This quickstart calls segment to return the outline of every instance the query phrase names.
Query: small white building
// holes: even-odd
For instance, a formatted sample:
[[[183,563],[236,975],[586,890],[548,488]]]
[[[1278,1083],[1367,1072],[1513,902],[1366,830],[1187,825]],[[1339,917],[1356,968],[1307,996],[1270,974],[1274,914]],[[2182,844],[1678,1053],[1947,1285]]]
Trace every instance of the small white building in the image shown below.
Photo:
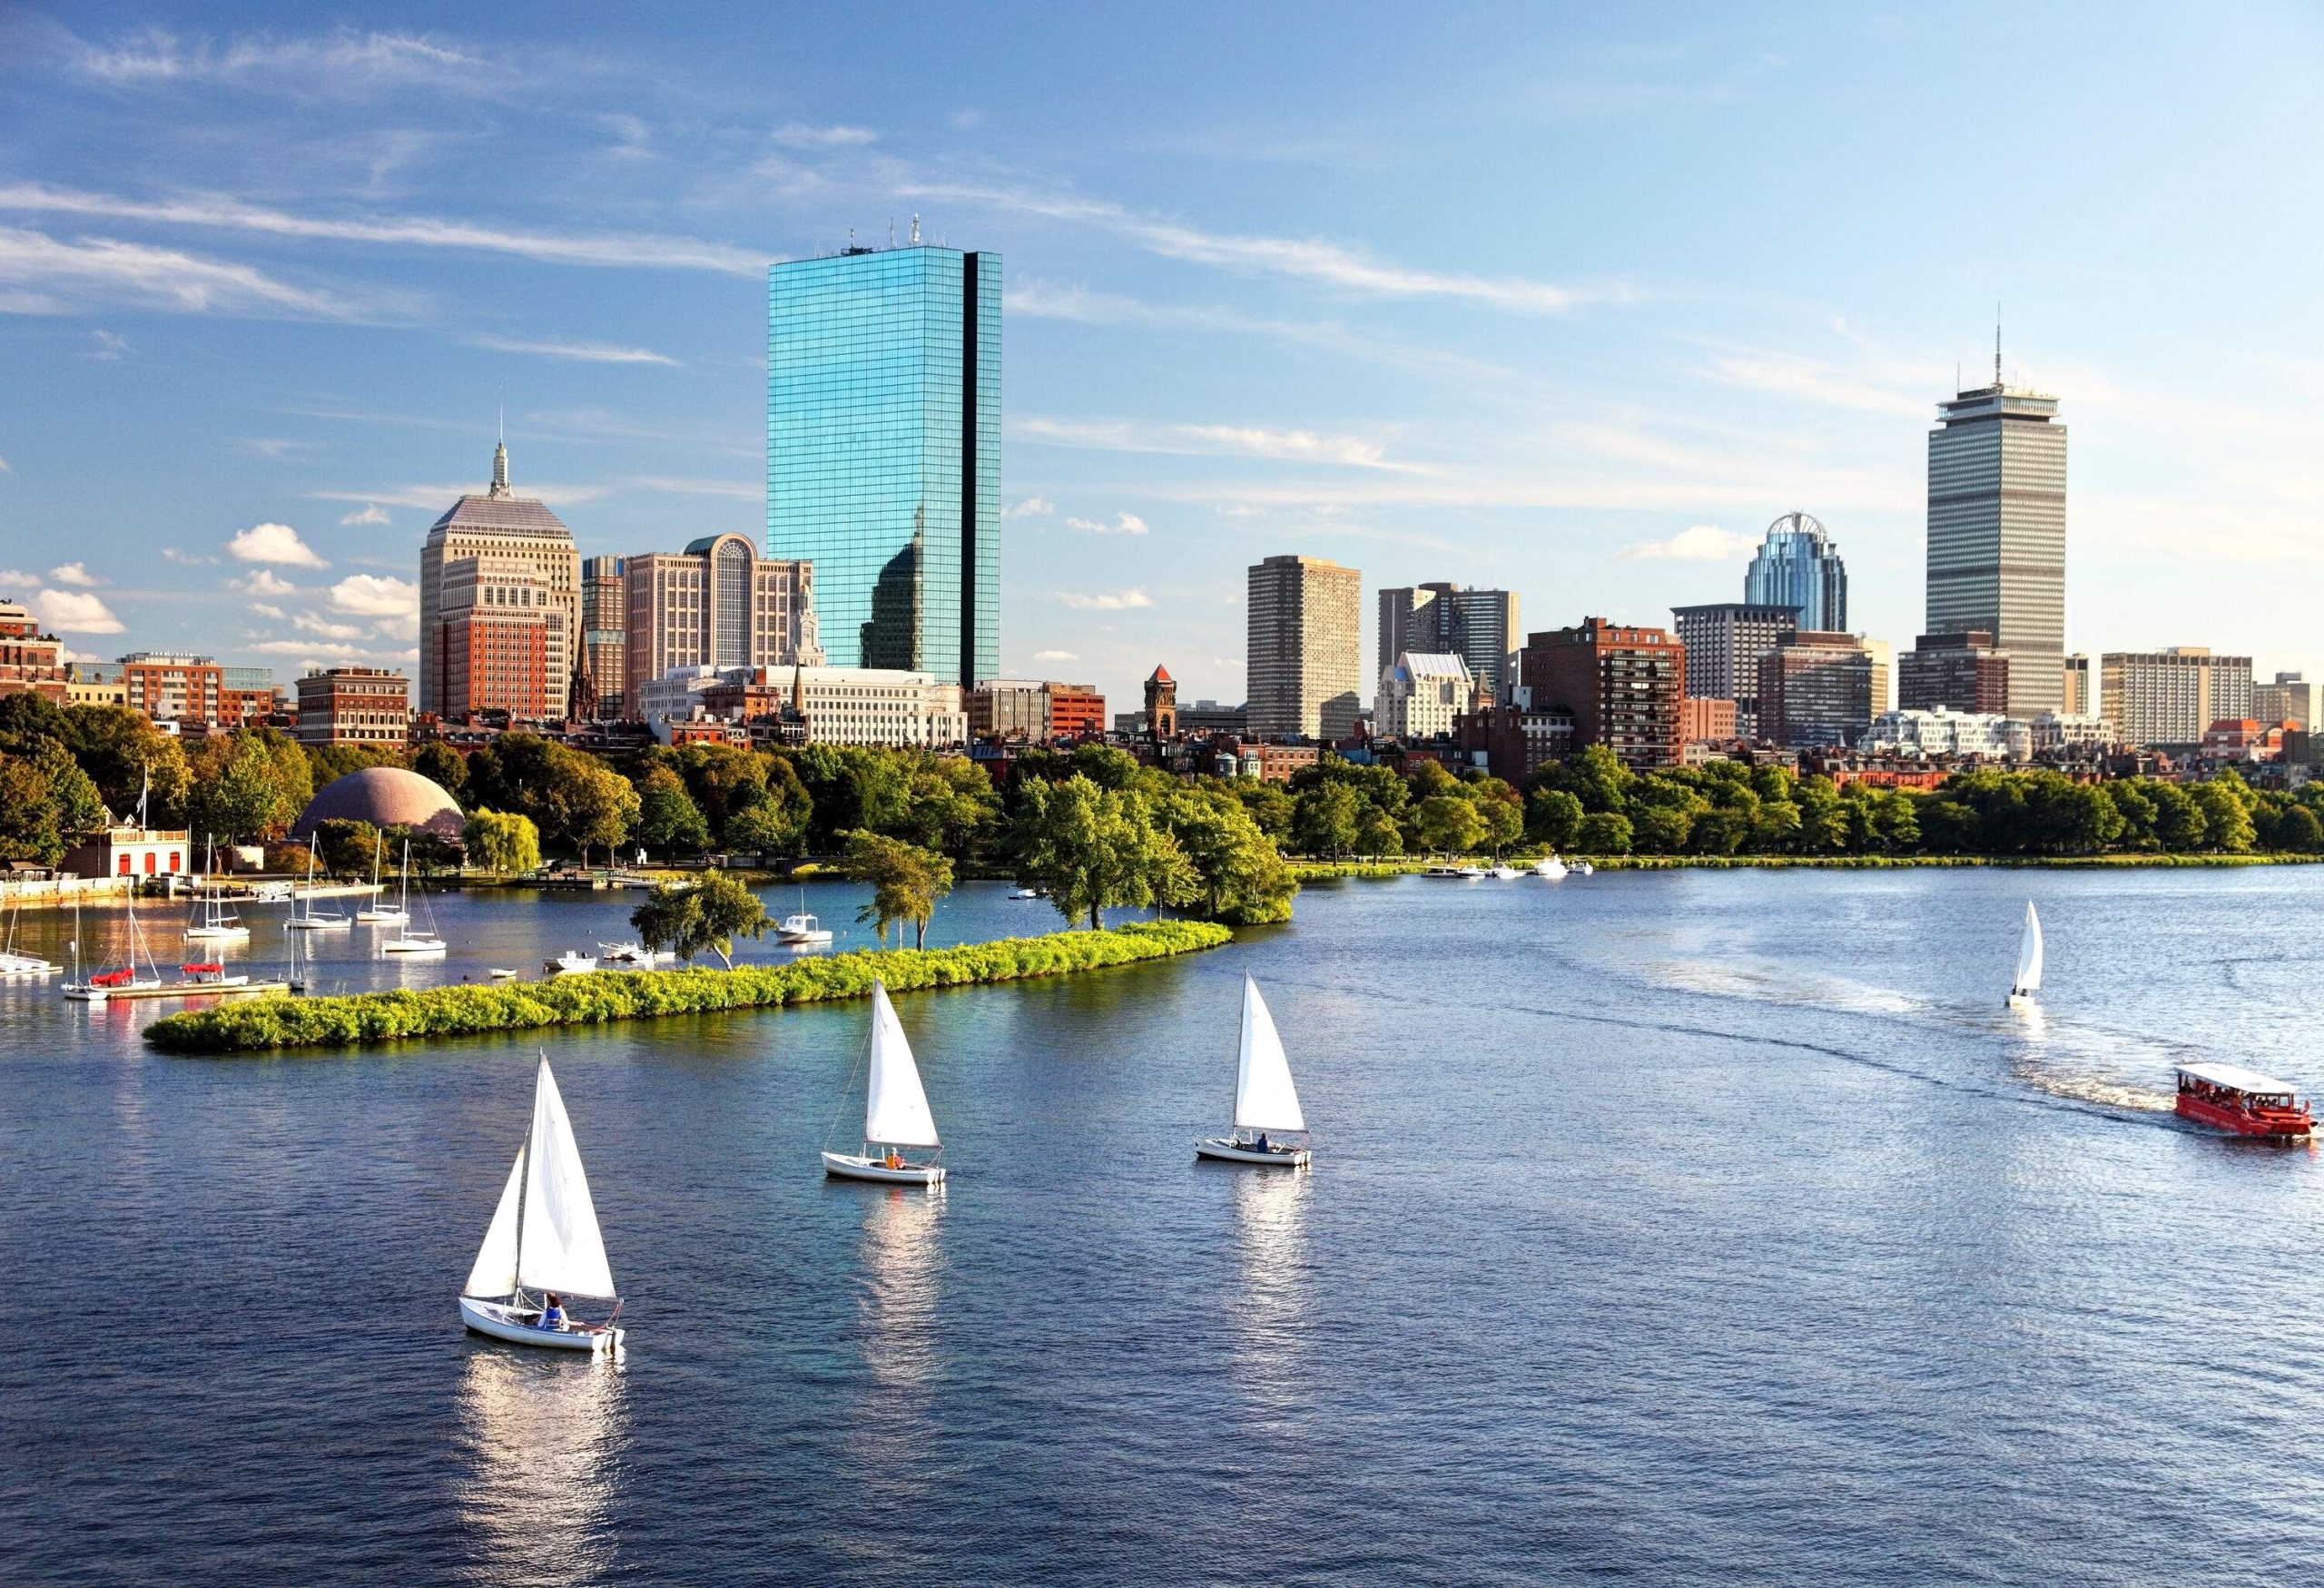
[[[2030,725],[2032,746],[2036,753],[2074,749],[2112,750],[2122,744],[2122,735],[2111,721],[2097,715],[2043,713],[2034,718]]]
[[[636,710],[660,744],[671,743],[673,724],[693,721],[707,707],[711,715],[744,721],[772,714],[790,704],[794,686],[806,720],[808,743],[949,749],[967,743],[968,725],[962,690],[925,672],[810,666],[783,668],[680,666],[641,684]],[[736,700],[745,703],[731,709],[725,703]]]
[[[1374,736],[1408,741],[1446,736],[1453,733],[1455,715],[1469,709],[1474,689],[1473,677],[1462,657],[1452,654],[1404,652],[1380,676],[1374,716]]]
[[[1877,715],[1858,745],[1866,752],[1915,756],[1976,756],[2002,760],[2029,760],[2034,747],[2034,735],[2028,723],[1997,714],[1964,713],[1941,705],[1927,709],[1895,709]]]

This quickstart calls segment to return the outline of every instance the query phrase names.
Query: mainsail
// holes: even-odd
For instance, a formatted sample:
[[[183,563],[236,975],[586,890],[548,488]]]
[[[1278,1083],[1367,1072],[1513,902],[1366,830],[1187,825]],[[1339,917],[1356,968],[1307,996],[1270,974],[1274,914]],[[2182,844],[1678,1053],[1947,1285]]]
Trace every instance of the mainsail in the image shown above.
[[[1296,1132],[1306,1129],[1283,1045],[1272,1018],[1254,980],[1246,976],[1234,1124],[1237,1129]]]
[[[911,1050],[881,981],[874,984],[864,1136],[867,1142],[931,1148],[940,1144]]]
[[[615,1287],[582,1163],[558,1090],[544,1056],[537,1072],[536,1100],[530,1134],[521,1158],[521,1208],[514,1264],[517,1287],[595,1297],[614,1297]],[[478,1267],[493,1248],[489,1234]]]
[[[2029,993],[2038,990],[2042,982],[2043,965],[2043,941],[2040,922],[2034,903],[2028,900],[2021,939],[2018,964],[2014,991]]]

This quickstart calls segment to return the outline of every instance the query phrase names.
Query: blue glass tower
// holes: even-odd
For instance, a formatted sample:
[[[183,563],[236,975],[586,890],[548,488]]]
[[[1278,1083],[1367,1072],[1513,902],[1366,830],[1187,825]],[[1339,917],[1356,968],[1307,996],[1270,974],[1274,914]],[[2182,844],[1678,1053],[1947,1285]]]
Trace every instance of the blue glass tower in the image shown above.
[[[769,271],[767,549],[770,557],[812,560],[822,643],[833,665],[918,669],[968,687],[998,673],[997,594],[1000,475],[1001,262],[999,255],[920,245],[780,262]]]
[[[1807,514],[1796,512],[1777,519],[1768,528],[1762,545],[1747,569],[1744,601],[1752,606],[1787,607],[1797,610],[1799,629],[1847,633],[1846,579],[1844,564],[1820,522]]]

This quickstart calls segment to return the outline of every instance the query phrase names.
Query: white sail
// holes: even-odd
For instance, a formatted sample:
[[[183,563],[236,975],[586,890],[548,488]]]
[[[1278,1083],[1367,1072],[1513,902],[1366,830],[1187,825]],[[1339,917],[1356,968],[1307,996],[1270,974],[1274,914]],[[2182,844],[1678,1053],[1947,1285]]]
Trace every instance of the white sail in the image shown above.
[[[471,1297],[495,1298],[511,1295],[517,1287],[517,1236],[525,1155],[520,1151],[514,1162],[503,1193],[462,1294]]]
[[[881,981],[874,983],[864,1135],[866,1141],[899,1146],[936,1147],[940,1143],[911,1050]]]
[[[521,1287],[594,1297],[614,1297],[615,1290],[584,1169],[562,1100],[545,1057],[537,1072],[536,1105],[527,1153],[517,1277]]]
[[[2032,992],[2040,989],[2043,968],[2043,941],[2040,922],[2034,903],[2028,900],[2022,934],[2014,989],[2017,992]]]
[[[1242,1020],[1234,1125],[1239,1129],[1298,1132],[1306,1129],[1282,1041],[1256,982],[1246,974]]]

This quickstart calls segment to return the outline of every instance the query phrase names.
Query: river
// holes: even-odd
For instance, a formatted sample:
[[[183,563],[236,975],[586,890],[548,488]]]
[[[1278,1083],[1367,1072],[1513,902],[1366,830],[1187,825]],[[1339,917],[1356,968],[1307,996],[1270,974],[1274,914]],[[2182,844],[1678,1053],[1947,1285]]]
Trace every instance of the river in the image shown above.
[[[1279,1582],[2235,1582],[2306,1578],[2324,1541],[2324,1286],[2312,1258],[2324,1195],[2319,1156],[2184,1129],[2169,1110],[2172,1060],[2201,1054],[2324,1082],[2312,1033],[2324,867],[2229,870],[1611,873],[1555,883],[1402,880],[1310,885],[1295,922],[1193,958],[1048,981],[899,998],[946,1141],[946,1195],[825,1183],[815,1149],[852,1129],[842,1094],[862,1043],[862,1005],[708,1017],[281,1060],[166,1060],[135,1039],[154,1009],[68,1006],[50,981],[0,990],[0,1575],[17,1581],[280,1583]],[[590,1173],[631,1335],[618,1366],[483,1343],[461,1333],[453,1304],[525,1126],[536,1048],[552,1060]],[[432,967],[379,960],[360,930],[320,934],[326,986],[428,984],[620,937],[631,897],[479,893],[435,904],[454,955]],[[1196,1165],[1190,1139],[1226,1124],[1240,975],[1258,977],[1291,1050],[1317,1154],[1305,1176]],[[946,902],[931,942],[1052,928],[1055,913],[979,883]],[[2038,1017],[2002,1009],[2026,896],[2048,925],[2050,980]],[[72,917],[25,915],[18,944],[60,956]],[[857,892],[824,883],[809,905],[847,928]],[[84,917],[84,942],[118,941],[118,911]]]

